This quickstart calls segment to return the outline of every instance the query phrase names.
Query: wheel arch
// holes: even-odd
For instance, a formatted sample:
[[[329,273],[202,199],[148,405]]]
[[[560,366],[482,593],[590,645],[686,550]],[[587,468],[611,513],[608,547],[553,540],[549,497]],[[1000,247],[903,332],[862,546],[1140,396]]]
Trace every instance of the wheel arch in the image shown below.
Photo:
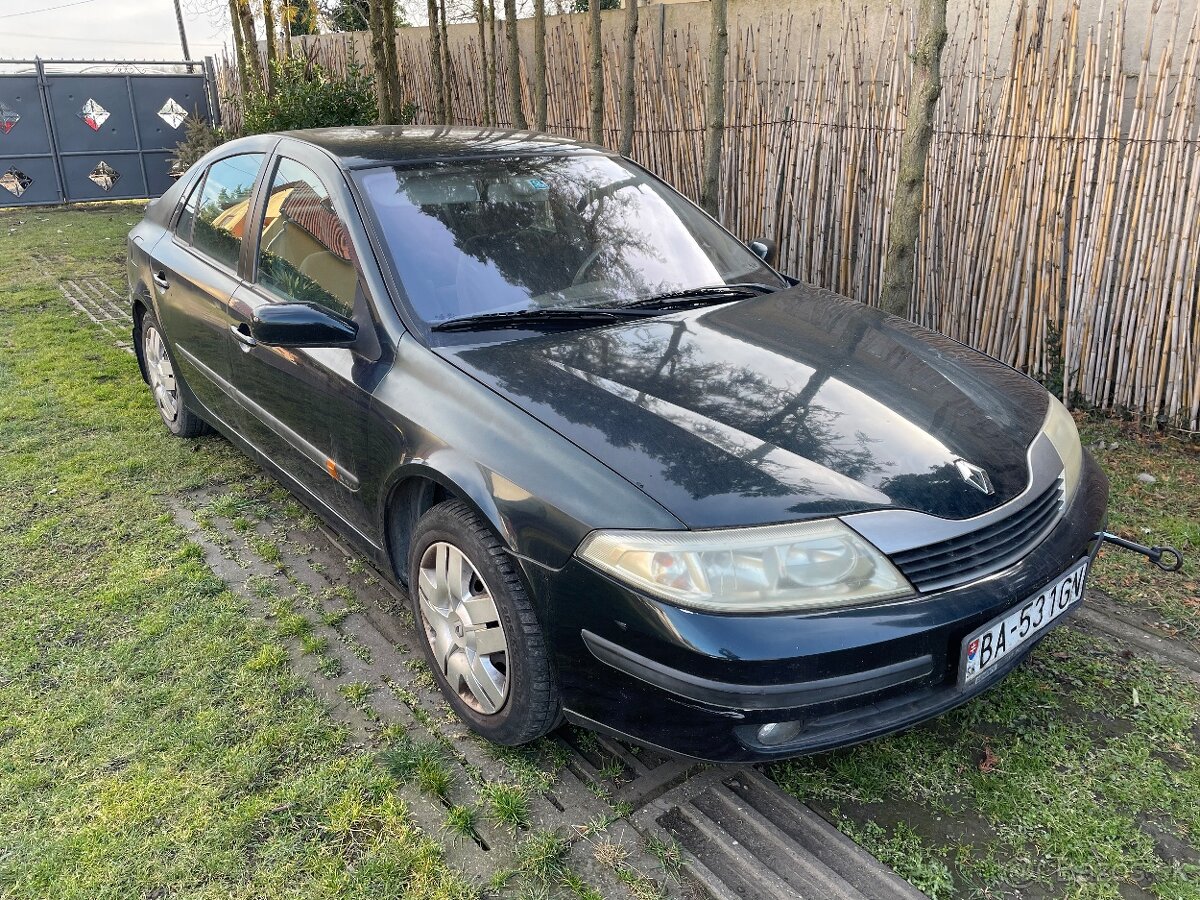
[[[407,584],[407,556],[413,530],[421,515],[437,504],[451,500],[461,500],[488,522],[510,553],[519,555],[515,534],[505,516],[501,513],[485,472],[473,461],[456,452],[446,450],[435,454],[423,461],[409,463],[396,471],[388,487],[383,493],[383,532],[386,554],[396,576],[402,584]]]

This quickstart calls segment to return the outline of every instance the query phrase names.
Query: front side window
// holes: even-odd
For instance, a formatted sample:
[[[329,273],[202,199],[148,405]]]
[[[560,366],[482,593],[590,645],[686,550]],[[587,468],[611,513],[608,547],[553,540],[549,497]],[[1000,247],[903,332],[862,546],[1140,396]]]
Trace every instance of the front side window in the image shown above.
[[[417,315],[430,324],[464,316],[555,307],[617,306],[677,290],[750,282],[782,287],[782,282],[758,257],[662,182],[619,159],[598,155],[487,159],[416,169],[397,167],[371,169],[360,175],[360,184],[385,239],[394,268]]]
[[[351,239],[344,223],[335,210],[328,192],[318,177],[306,167],[290,159],[281,158],[272,179],[259,244],[258,283],[285,300],[318,304],[347,317],[352,315],[358,280]]]
[[[215,260],[236,271],[252,198],[252,190],[264,157],[262,153],[238,155],[217,161],[208,170],[200,196],[192,237],[193,246]]]

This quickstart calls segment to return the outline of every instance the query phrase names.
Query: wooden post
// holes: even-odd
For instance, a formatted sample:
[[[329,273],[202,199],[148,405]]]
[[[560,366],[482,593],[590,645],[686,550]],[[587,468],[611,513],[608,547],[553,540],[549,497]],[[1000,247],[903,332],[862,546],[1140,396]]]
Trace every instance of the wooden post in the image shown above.
[[[588,0],[590,51],[590,140],[597,144],[603,143],[604,85],[603,74],[601,0]]]
[[[940,59],[946,40],[946,0],[919,0],[917,12],[917,36],[913,64],[913,78],[891,212],[888,243],[880,299],[881,309],[896,315],[906,315],[913,300],[915,254],[922,214],[926,167],[933,131],[933,113],[940,91]]]
[[[632,152],[634,125],[636,116],[635,77],[637,50],[637,40],[639,24],[638,0],[626,0],[626,17],[624,35],[624,52],[622,69],[620,106],[621,122],[621,131],[619,143],[619,153],[628,157]]]
[[[507,83],[512,116],[512,124],[516,129],[525,130],[528,126],[524,111],[522,99],[520,71],[520,51],[516,25],[516,0],[504,0],[505,20],[505,30],[507,46]]]
[[[719,215],[719,184],[725,116],[725,74],[728,43],[727,20],[727,0],[711,0],[711,16],[707,99],[705,111],[705,137],[700,204],[709,214],[715,217]]]
[[[545,131],[547,122],[546,53],[545,46],[545,0],[534,0],[533,55],[534,55],[532,88],[534,108],[534,130]]]

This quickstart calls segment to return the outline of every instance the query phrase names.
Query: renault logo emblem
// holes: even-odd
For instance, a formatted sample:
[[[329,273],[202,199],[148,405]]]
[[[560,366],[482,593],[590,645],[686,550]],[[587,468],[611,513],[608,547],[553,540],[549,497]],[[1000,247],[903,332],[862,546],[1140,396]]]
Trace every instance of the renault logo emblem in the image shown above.
[[[963,459],[959,458],[954,461],[954,465],[963,479],[986,495],[994,495],[994,489],[990,479],[985,470]]]

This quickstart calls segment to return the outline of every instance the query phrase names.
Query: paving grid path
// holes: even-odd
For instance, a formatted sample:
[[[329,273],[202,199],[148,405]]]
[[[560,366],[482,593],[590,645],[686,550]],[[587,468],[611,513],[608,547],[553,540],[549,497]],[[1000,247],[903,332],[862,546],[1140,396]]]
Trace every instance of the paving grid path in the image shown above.
[[[110,277],[96,274],[61,279],[55,272],[57,262],[39,254],[34,254],[32,258],[44,276],[55,280],[62,295],[75,310],[83,315],[95,326],[116,346],[132,355],[134,351],[131,341],[132,322],[131,307],[124,295],[116,290],[112,285]],[[72,264],[78,265],[76,260],[71,259]]]

